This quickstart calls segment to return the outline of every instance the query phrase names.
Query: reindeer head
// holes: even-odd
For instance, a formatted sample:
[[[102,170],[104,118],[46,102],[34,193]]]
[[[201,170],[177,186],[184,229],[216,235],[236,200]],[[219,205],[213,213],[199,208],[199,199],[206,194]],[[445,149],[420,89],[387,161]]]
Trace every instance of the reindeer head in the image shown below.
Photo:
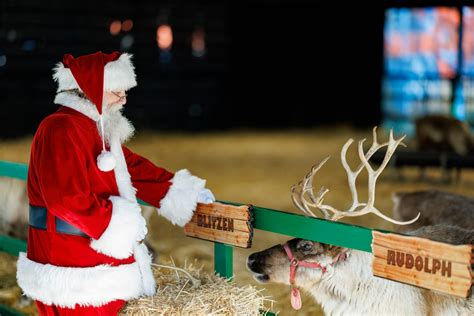
[[[294,283],[292,285],[304,288],[312,287],[321,281],[323,274],[332,270],[334,266],[345,260],[347,256],[347,248],[338,247],[303,239],[292,239],[286,243],[286,246],[299,264],[297,269],[295,269]],[[283,245],[278,245],[262,251],[251,254],[247,260],[247,267],[257,281],[264,283],[271,282],[285,284],[290,284],[290,266],[296,262],[291,260]],[[310,263],[307,267],[305,263]]]

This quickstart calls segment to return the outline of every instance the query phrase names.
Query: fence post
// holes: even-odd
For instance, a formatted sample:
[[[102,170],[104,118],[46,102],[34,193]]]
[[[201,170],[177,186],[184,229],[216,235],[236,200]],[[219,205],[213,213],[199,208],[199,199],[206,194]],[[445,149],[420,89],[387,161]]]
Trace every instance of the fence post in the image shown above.
[[[221,276],[229,279],[233,279],[233,247],[220,243],[216,242],[214,244],[214,267],[215,273]]]

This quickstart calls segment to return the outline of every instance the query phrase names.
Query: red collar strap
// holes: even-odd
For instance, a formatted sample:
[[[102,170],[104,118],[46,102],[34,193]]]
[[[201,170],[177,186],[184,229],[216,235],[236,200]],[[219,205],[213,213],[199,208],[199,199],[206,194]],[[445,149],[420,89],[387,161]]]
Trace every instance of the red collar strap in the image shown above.
[[[299,310],[302,306],[301,297],[299,289],[294,286],[295,280],[295,276],[297,267],[300,266],[309,268],[320,269],[324,273],[328,270],[323,266],[320,263],[314,262],[301,261],[296,259],[293,255],[288,243],[283,244],[283,248],[290,262],[290,284],[292,285],[291,294],[291,305],[295,310]],[[336,257],[330,265],[337,263],[338,261],[345,260],[348,254],[345,251]]]

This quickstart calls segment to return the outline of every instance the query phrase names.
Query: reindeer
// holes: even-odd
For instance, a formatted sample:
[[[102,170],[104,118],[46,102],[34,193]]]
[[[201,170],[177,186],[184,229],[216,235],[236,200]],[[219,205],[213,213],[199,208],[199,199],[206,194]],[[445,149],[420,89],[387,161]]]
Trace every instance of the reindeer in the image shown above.
[[[24,181],[12,178],[0,177],[0,234],[5,235],[26,241],[28,229],[28,200],[26,188],[26,184]]]
[[[450,175],[447,169],[447,158],[448,154],[453,153],[463,157],[474,153],[474,140],[470,132],[470,128],[468,124],[452,117],[439,115],[429,115],[415,119],[415,137],[418,149],[419,151],[438,152],[441,154],[440,159],[441,168],[443,172],[443,179],[450,182]],[[456,178],[459,182],[461,171],[459,167],[456,168]],[[425,168],[421,168],[420,179],[425,179]]]
[[[470,129],[468,124],[452,117],[437,115],[429,115],[415,119],[416,138],[418,149],[425,151],[453,152],[461,156],[466,156],[474,150],[474,142],[470,132]]]
[[[372,254],[364,252],[302,239],[293,239],[282,245],[278,245],[263,251],[251,254],[247,260],[247,266],[257,281],[264,283],[271,282],[287,284],[301,288],[310,294],[322,307],[326,314],[377,315],[397,314],[402,315],[474,315],[474,296],[463,300],[408,285],[374,277],[371,270]],[[318,210],[329,220],[337,220],[346,216],[357,216],[372,213],[390,222],[401,225],[411,224],[419,218],[420,214],[410,220],[402,222],[386,216],[375,207],[375,188],[377,179],[385,167],[398,145],[402,144],[403,138],[394,139],[392,130],[388,141],[382,144],[377,143],[375,127],[373,133],[374,142],[365,154],[363,148],[364,139],[358,143],[358,154],[362,163],[353,172],[346,160],[346,153],[353,140],[351,139],[344,145],[341,151],[342,164],[347,173],[349,185],[352,196],[352,204],[345,212],[323,203],[323,198],[328,191],[324,187],[315,195],[313,191],[313,179],[316,173],[328,159],[328,157],[310,171],[300,183],[292,188],[292,199],[297,208],[309,216],[316,217],[311,208]],[[461,244],[474,242],[474,231],[448,226],[426,227],[412,234]],[[368,202],[359,202],[356,186],[356,178],[364,168],[368,173]],[[374,170],[368,162],[371,156],[382,147],[387,147],[384,159],[378,169]],[[298,288],[292,288],[291,301],[294,308],[298,310],[301,306]]]
[[[447,192],[436,190],[422,190],[424,191],[406,192],[396,192],[392,194],[393,206],[393,214],[395,219],[403,221],[413,217],[419,212],[421,213],[419,220],[412,224],[398,227],[397,231],[404,232],[416,229],[423,226],[430,225],[443,224],[452,225],[467,229],[474,229],[474,199],[467,197]]]

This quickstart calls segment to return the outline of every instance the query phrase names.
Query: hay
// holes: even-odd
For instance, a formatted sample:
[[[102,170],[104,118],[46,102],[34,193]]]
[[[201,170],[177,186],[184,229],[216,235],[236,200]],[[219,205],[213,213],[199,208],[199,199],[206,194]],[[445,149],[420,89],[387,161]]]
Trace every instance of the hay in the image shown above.
[[[4,252],[0,252],[0,288],[3,288],[11,286],[16,284],[16,279],[15,275],[16,271],[16,262],[17,258],[11,255]],[[13,280],[13,282],[10,281]]]
[[[193,277],[194,282],[188,275],[153,264],[153,271],[157,284],[157,294],[152,297],[145,297],[129,301],[119,315],[135,316],[150,315],[260,315],[260,311],[270,311],[273,306],[273,301],[266,296],[262,295],[261,291],[250,285],[238,286],[233,282],[209,273],[206,273],[190,264],[182,268]]]

